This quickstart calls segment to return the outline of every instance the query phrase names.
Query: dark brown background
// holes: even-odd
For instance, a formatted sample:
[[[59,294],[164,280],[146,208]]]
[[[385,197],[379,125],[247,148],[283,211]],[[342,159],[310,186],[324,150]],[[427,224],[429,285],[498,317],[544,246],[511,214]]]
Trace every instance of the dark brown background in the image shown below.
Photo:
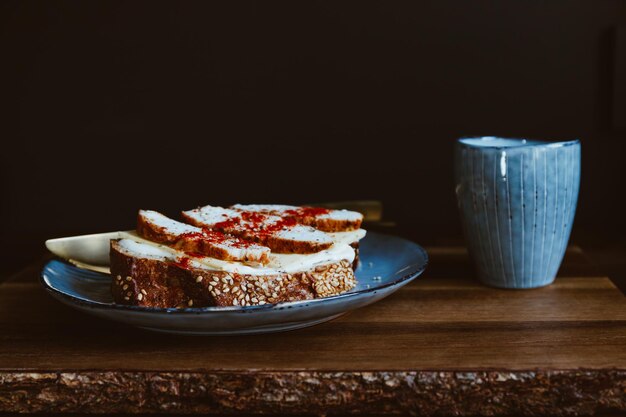
[[[399,223],[398,232],[423,243],[434,243],[461,235],[452,184],[452,147],[457,136],[490,134],[555,139],[583,139],[583,180],[574,238],[608,241],[626,235],[625,211],[622,202],[626,137],[623,127],[625,36],[617,28],[626,25],[626,2],[622,0],[485,1],[421,0],[402,2],[89,2],[2,2],[0,38],[3,96],[8,105],[0,129],[3,145],[0,167],[2,270],[14,270],[43,252],[43,240],[48,237],[132,228],[137,208],[151,208],[174,214],[179,209],[207,203],[256,202],[297,203],[354,199],[381,199],[385,206],[385,217]]]

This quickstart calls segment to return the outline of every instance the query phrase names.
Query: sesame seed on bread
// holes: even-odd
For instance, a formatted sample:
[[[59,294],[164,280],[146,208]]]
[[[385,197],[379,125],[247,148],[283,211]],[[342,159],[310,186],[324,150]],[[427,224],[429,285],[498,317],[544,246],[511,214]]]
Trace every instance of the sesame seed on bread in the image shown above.
[[[111,257],[112,293],[116,303],[150,307],[162,307],[245,306],[301,300],[337,295],[354,287],[356,282],[350,261],[346,259],[318,265],[307,270],[289,273],[276,271],[268,274],[253,274],[211,269],[186,256],[183,252],[167,250],[151,245],[126,239],[111,240]]]
[[[110,252],[113,296],[116,303],[149,307],[251,306],[332,296],[352,289],[356,284],[354,273],[358,256],[358,241],[364,237],[365,231],[359,228],[362,216],[354,212],[333,211],[325,212],[312,208],[299,211],[286,207],[272,206],[271,210],[281,215],[269,214],[268,208],[248,206],[247,210],[209,206],[183,212],[183,222],[171,219],[155,211],[141,210],[138,215],[137,236],[123,239],[112,240]],[[319,228],[333,230],[327,233]]]

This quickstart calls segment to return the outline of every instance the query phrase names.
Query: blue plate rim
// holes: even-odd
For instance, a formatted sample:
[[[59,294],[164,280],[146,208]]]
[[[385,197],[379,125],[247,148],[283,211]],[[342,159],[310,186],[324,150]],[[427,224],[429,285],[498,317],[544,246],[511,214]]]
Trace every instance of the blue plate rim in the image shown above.
[[[129,311],[147,313],[156,313],[193,315],[216,312],[250,313],[268,310],[307,306],[313,303],[317,304],[330,301],[344,299],[378,291],[410,281],[423,273],[428,266],[429,258],[426,250],[418,244],[410,240],[393,235],[368,231],[369,235],[387,236],[407,242],[415,246],[423,258],[423,262],[408,273],[393,281],[379,286],[367,288],[354,292],[348,292],[332,296],[312,299],[251,306],[220,306],[198,307],[178,308],[174,307],[166,308],[155,307],[133,306],[111,303],[105,303],[82,299],[63,292],[49,285],[44,278],[45,271],[52,262],[59,262],[68,264],[73,267],[78,268],[61,259],[54,259],[47,262],[40,273],[39,281],[44,288],[54,296],[64,299],[73,304],[78,304],[91,309]]]

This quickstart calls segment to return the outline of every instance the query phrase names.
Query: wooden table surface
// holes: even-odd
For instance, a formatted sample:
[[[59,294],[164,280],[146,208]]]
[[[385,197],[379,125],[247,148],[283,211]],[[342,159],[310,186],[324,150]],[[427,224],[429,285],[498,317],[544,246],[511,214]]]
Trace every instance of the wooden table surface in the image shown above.
[[[626,411],[626,298],[608,278],[599,273],[578,248],[570,248],[555,284],[542,289],[518,291],[491,289],[477,283],[465,249],[458,247],[427,247],[431,260],[427,273],[385,300],[327,323],[306,329],[270,335],[217,337],[175,336],[152,333],[85,315],[66,307],[48,296],[37,281],[41,265],[40,261],[0,284],[0,412],[237,413],[291,413],[338,414],[361,412],[437,415],[578,415]]]

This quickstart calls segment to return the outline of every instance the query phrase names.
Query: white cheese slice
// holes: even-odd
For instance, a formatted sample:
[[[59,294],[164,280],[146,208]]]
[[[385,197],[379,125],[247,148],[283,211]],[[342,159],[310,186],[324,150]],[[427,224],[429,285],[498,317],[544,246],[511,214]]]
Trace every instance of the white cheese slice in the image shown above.
[[[347,244],[334,244],[328,249],[312,254],[271,254],[269,264],[265,266],[244,264],[240,262],[225,261],[209,257],[189,257],[183,252],[142,238],[134,233],[128,233],[126,238],[119,241],[119,245],[135,256],[151,259],[168,261],[172,262],[184,257],[190,258],[189,265],[197,269],[218,270],[243,274],[260,275],[268,275],[280,272],[291,273],[307,271],[321,265],[338,262],[345,259],[351,263],[355,257],[354,249]]]
[[[185,215],[204,227],[212,228],[218,223],[229,220],[236,220],[236,223],[231,226],[233,230],[225,230],[230,233],[239,230],[247,234],[261,233],[264,227],[270,227],[273,225],[283,223],[285,220],[278,216],[264,214],[260,214],[263,220],[260,222],[249,221],[244,219],[241,212],[235,210],[212,206],[206,206],[199,208],[183,212]],[[298,225],[286,226],[284,228],[273,233],[274,236],[285,240],[296,242],[315,242],[323,244],[332,243],[332,239],[327,234],[323,232],[308,226]]]

